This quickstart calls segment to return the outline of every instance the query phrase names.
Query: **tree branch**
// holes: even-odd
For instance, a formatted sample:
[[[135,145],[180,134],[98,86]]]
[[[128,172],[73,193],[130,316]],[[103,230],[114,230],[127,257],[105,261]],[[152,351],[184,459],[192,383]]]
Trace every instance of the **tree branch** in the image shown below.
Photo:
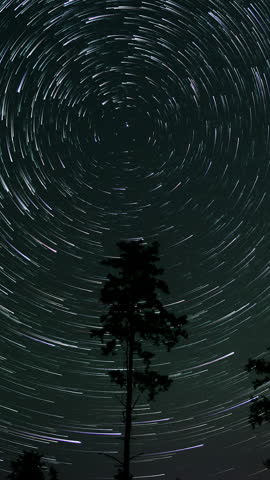
[[[141,394],[138,394],[138,395],[132,406],[132,410],[133,410],[138,401],[141,396]]]
[[[129,458],[131,459],[128,460],[131,460],[139,456],[144,455],[144,452],[142,452],[140,453],[135,455]]]
[[[100,452],[97,454],[102,455],[103,455],[113,459],[122,465],[123,465],[123,462],[118,459],[114,456],[106,453]]]

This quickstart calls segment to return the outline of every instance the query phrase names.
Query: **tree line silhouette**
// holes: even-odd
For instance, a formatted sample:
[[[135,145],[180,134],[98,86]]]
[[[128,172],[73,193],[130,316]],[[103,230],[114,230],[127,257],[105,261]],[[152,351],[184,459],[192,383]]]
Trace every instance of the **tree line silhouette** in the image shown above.
[[[107,311],[100,318],[100,325],[90,330],[89,336],[100,340],[102,355],[118,355],[122,363],[123,369],[111,370],[108,373],[111,381],[117,384],[123,391],[123,397],[120,401],[123,407],[123,419],[124,429],[122,457],[109,456],[117,462],[117,471],[114,476],[115,480],[131,480],[133,476],[130,470],[130,461],[144,452],[131,456],[131,442],[132,424],[134,408],[142,394],[146,393],[149,401],[154,400],[159,393],[167,391],[170,387],[173,381],[168,375],[162,375],[150,367],[155,354],[153,347],[165,348],[168,352],[183,338],[187,338],[188,334],[185,328],[187,322],[187,315],[176,316],[165,308],[160,299],[160,294],[169,294],[168,284],[160,278],[165,270],[156,265],[159,260],[159,242],[153,242],[150,246],[142,240],[138,241],[122,242],[117,243],[120,253],[118,257],[110,257],[102,260],[101,264],[115,270],[117,273],[108,273],[100,294],[100,302],[107,307]],[[12,480],[58,480],[58,473],[53,465],[48,466],[43,460],[43,456],[40,452],[32,450],[28,452],[24,450],[15,461],[11,461],[11,471],[6,478]],[[255,396],[251,403],[249,421],[253,428],[257,425],[270,421],[270,401],[266,396],[260,397]],[[249,359],[246,370],[255,372],[257,378],[253,383],[254,389],[270,381],[270,363],[264,359]],[[135,367],[134,358],[141,360],[139,368]],[[264,465],[270,469],[270,460],[265,460]]]
[[[34,450],[28,451],[24,450],[18,457],[15,461],[11,461],[11,471],[7,477],[10,480],[46,480],[47,477],[50,480],[58,480],[58,473],[53,465],[47,466],[43,459],[43,454],[39,452]],[[49,475],[45,476],[45,472]]]

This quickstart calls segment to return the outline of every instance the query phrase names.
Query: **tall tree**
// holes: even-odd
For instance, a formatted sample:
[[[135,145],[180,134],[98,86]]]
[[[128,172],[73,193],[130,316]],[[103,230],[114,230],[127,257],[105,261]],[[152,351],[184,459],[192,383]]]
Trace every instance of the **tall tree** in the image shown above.
[[[254,397],[250,407],[249,421],[254,429],[256,425],[260,425],[264,422],[270,422],[270,402],[269,398],[264,395],[258,395]],[[256,377],[253,383],[254,390],[270,381],[270,362],[263,358],[258,359],[249,359],[248,364],[244,367],[249,372],[253,371]],[[269,460],[264,461],[264,465],[270,470],[270,458]]]
[[[44,468],[45,464],[42,460],[42,454],[33,450],[31,451],[25,451],[24,449],[23,453],[18,456],[17,460],[11,462],[11,473],[7,477],[8,479],[13,480],[44,480]]]
[[[159,260],[159,243],[155,242],[149,245],[141,241],[119,242],[120,256],[105,259],[100,263],[117,270],[117,274],[109,273],[101,290],[100,301],[109,308],[100,318],[102,327],[90,330],[91,337],[98,337],[102,343],[101,351],[104,355],[117,354],[123,357],[123,370],[110,370],[109,375],[111,380],[125,390],[124,413],[124,450],[120,468],[115,476],[116,480],[129,480],[133,477],[130,473],[130,446],[132,426],[132,414],[137,398],[134,402],[134,389],[137,389],[140,393],[147,392],[149,401],[153,400],[158,393],[167,391],[173,381],[167,375],[163,375],[149,368],[155,355],[154,351],[146,349],[147,346],[157,347],[161,345],[169,351],[175,346],[181,337],[187,338],[187,333],[184,327],[187,322],[187,315],[176,316],[164,307],[157,293],[169,294],[168,285],[160,277],[164,270],[156,265]],[[141,359],[141,368],[135,368],[134,361],[135,357]]]

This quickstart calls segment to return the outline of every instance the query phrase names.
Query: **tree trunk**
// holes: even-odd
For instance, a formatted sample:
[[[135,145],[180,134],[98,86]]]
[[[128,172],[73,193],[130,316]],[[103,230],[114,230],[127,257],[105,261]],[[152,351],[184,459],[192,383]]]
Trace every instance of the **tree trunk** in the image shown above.
[[[124,480],[129,480],[130,476],[130,445],[132,425],[132,408],[133,378],[132,380],[133,372],[133,338],[131,338],[129,342],[127,356],[127,389],[125,411],[125,424],[124,447],[123,472],[123,476]]]

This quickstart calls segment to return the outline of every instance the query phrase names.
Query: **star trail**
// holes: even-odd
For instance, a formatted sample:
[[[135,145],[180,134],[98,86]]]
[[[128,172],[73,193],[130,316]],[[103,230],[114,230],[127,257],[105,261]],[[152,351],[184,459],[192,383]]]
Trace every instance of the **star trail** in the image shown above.
[[[133,430],[133,452],[142,454],[133,461],[132,471],[135,478],[247,480],[269,478],[261,461],[270,456],[269,426],[265,425],[253,431],[248,423],[250,398],[253,393],[251,376],[243,370],[249,357],[266,356],[269,343],[270,262],[269,183],[270,153],[270,6],[266,0],[67,0],[2,0],[0,7],[0,175],[1,300],[0,357],[0,479],[9,472],[9,463],[24,449],[40,449],[65,480],[76,478],[110,479],[115,472],[114,461],[101,453],[117,456],[122,444],[120,390],[108,380],[107,371],[120,367],[119,359],[100,356],[99,342],[90,338],[88,329],[98,325],[103,308],[98,297],[107,272],[100,262],[106,256],[118,254],[115,245],[118,240],[141,239],[160,242],[161,263],[171,292],[164,302],[173,313],[187,313],[189,340],[182,340],[170,353],[158,352],[152,365],[175,380],[171,389],[149,404],[143,396],[136,406]],[[255,392],[269,392],[266,384]]]

